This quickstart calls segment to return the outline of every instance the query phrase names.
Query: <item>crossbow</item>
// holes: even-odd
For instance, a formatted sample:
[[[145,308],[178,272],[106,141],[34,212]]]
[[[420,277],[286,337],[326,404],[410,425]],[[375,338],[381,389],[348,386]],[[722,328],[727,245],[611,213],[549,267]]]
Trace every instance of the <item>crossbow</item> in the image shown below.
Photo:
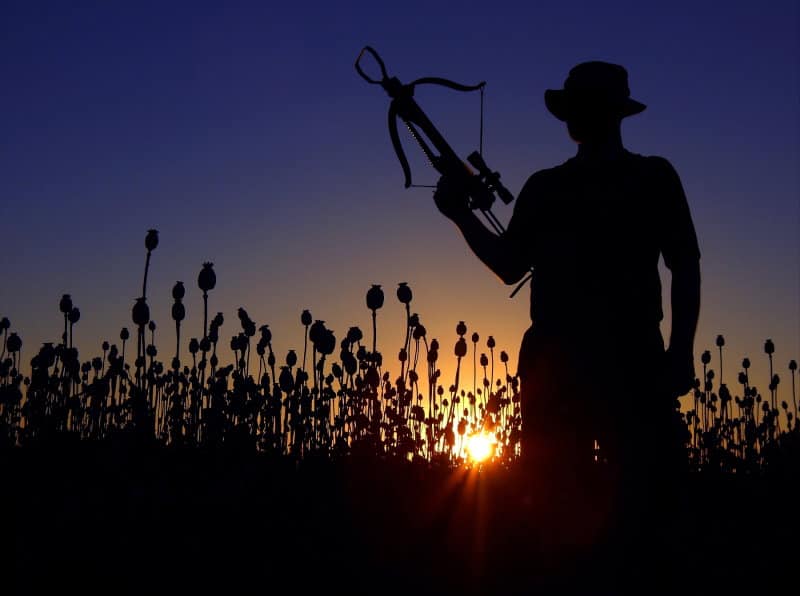
[[[480,151],[474,151],[467,158],[468,165],[457,155],[418,104],[414,98],[415,88],[420,85],[437,85],[463,92],[482,91],[487,83],[481,82],[476,85],[464,85],[439,77],[423,77],[406,84],[401,83],[397,77],[389,77],[384,63],[373,47],[365,46],[358,55],[355,65],[358,74],[369,83],[380,85],[392,99],[388,114],[389,132],[392,144],[403,171],[406,188],[413,187],[410,167],[401,143],[397,128],[397,119],[402,120],[432,166],[443,176],[451,177],[458,185],[467,190],[469,207],[474,210],[480,210],[496,233],[501,235],[506,231],[491,209],[496,195],[506,204],[512,203],[514,196],[500,183],[500,174],[490,169],[484,161]],[[381,78],[376,80],[367,75],[360,65],[365,54],[370,54],[380,68]],[[470,165],[477,171],[471,170]]]

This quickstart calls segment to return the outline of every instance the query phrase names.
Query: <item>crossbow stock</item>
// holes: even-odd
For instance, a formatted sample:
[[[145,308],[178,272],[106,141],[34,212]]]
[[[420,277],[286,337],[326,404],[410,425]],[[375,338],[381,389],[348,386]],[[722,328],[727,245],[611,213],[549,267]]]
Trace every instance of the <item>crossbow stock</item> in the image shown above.
[[[393,147],[403,170],[405,187],[413,187],[410,167],[398,135],[397,119],[402,120],[430,163],[441,175],[450,177],[467,190],[470,209],[481,211],[495,232],[502,235],[506,229],[491,211],[496,195],[507,205],[515,198],[500,182],[500,174],[489,169],[479,151],[472,152],[467,158],[468,165],[457,155],[418,104],[414,98],[415,88],[420,85],[437,85],[458,91],[467,92],[485,89],[485,81],[474,85],[464,85],[439,77],[424,77],[407,84],[401,83],[397,77],[389,77],[383,61],[372,47],[366,45],[358,55],[355,65],[358,74],[369,83],[380,85],[392,99],[388,114],[389,133]],[[370,54],[380,68],[381,79],[374,79],[367,75],[360,65],[365,54]],[[471,170],[470,165],[477,171]]]

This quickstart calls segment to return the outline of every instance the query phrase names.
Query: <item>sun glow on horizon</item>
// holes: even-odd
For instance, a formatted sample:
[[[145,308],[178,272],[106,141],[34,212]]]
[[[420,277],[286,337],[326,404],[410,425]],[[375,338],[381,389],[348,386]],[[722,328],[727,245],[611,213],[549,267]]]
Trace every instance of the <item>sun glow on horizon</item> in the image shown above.
[[[483,463],[492,457],[495,447],[495,440],[493,436],[483,432],[470,435],[467,440],[466,449],[469,459],[475,463]]]

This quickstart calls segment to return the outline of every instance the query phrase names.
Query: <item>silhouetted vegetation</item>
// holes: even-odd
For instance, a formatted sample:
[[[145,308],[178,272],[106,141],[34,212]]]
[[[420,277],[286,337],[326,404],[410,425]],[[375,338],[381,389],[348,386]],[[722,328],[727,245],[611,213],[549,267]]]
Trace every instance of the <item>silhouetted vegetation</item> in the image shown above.
[[[91,359],[81,359],[72,337],[81,313],[68,294],[58,301],[64,324],[58,343],[45,343],[26,363],[22,340],[7,318],[0,319],[0,439],[4,478],[13,479],[0,501],[11,523],[12,577],[21,593],[40,593],[80,574],[81,589],[148,591],[154,586],[178,592],[245,591],[256,577],[274,587],[288,583],[309,592],[345,588],[351,593],[376,593],[375,578],[382,578],[380,593],[618,593],[617,589],[645,586],[648,593],[691,593],[782,585],[789,549],[762,554],[762,546],[781,544],[797,534],[793,515],[780,522],[746,510],[760,511],[793,487],[792,473],[800,437],[797,421],[796,361],[789,362],[790,398],[775,370],[775,345],[767,340],[764,349],[772,380],[765,395],[750,381],[751,362],[742,361],[736,391],[723,382],[724,340],[702,354],[694,393],[683,399],[690,408],[681,415],[692,474],[674,497],[676,528],[665,518],[626,547],[618,532],[623,505],[614,496],[611,468],[588,461],[575,488],[560,492],[565,482],[513,465],[520,452],[521,418],[519,384],[505,352],[458,321],[452,340],[453,379],[443,379],[440,367],[446,350],[412,310],[412,288],[401,282],[395,292],[407,324],[393,371],[377,347],[381,308],[388,308],[382,288],[373,284],[365,295],[372,326],[366,333],[355,326],[338,335],[305,309],[298,320],[304,350],[276,356],[270,326],[256,323],[242,307],[233,318],[207,310],[217,280],[212,263],[203,263],[196,282],[203,297],[203,326],[195,336],[185,327],[187,287],[177,281],[171,293],[175,340],[150,318],[146,278],[159,235],[149,231],[142,295],[133,300],[130,331],[126,326]],[[470,438],[478,436],[489,454],[488,465],[470,460]],[[220,341],[229,344],[233,362],[220,363]],[[748,562],[746,578],[731,571],[738,560]]]
[[[151,229],[146,235],[146,260],[142,293],[131,309],[136,352],[131,353],[131,332],[125,327],[119,332],[119,343],[102,342],[102,354],[82,361],[71,337],[81,314],[68,294],[58,304],[65,321],[60,343],[45,343],[30,361],[30,377],[23,376],[22,341],[5,317],[0,322],[3,344],[0,359],[0,441],[7,446],[24,446],[69,441],[105,441],[127,439],[170,447],[227,447],[292,458],[370,456],[454,466],[467,462],[467,439],[479,433],[490,443],[494,462],[509,463],[518,455],[521,419],[518,379],[508,368],[508,354],[497,350],[492,336],[483,341],[462,322],[457,324],[453,351],[456,361],[454,379],[443,379],[438,365],[444,349],[436,338],[431,340],[418,314],[412,312],[412,289],[401,282],[395,293],[406,314],[405,341],[397,356],[397,369],[392,373],[377,345],[378,313],[384,306],[384,292],[377,284],[368,289],[365,302],[373,321],[368,337],[356,326],[338,336],[306,310],[299,316],[304,335],[302,360],[292,349],[279,360],[272,347],[270,326],[258,324],[240,307],[232,324],[219,312],[209,320],[208,301],[217,281],[212,263],[204,263],[196,281],[205,305],[200,336],[182,340],[185,286],[178,281],[172,289],[175,350],[167,362],[160,360],[155,338],[157,325],[149,316],[147,280],[151,257],[158,244],[158,233]],[[769,339],[763,347],[772,379],[764,396],[749,378],[750,360],[742,361],[736,390],[731,390],[723,377],[724,338],[717,337],[718,376],[712,366],[712,352],[703,351],[690,409],[684,413],[689,458],[694,468],[753,473],[764,468],[785,447],[798,443],[796,361],[788,363],[792,400],[779,398],[780,376],[773,370],[775,347]],[[223,365],[217,356],[219,341],[229,341],[234,361]]]

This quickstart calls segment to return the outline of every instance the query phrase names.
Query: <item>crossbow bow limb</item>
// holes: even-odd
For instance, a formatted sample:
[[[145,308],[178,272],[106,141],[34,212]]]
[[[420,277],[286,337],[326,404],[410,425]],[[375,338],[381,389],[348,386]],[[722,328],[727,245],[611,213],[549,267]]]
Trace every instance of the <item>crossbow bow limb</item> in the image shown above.
[[[441,175],[450,177],[467,190],[469,207],[474,210],[480,210],[497,234],[505,233],[504,227],[491,210],[496,195],[507,205],[515,198],[500,182],[500,175],[488,168],[480,152],[475,151],[467,157],[468,165],[457,155],[418,104],[414,98],[415,88],[420,85],[439,85],[453,90],[465,92],[483,90],[486,83],[482,81],[476,85],[464,85],[439,77],[423,77],[406,84],[401,83],[397,77],[389,77],[383,61],[372,47],[366,45],[358,55],[355,65],[358,74],[369,83],[380,85],[392,99],[388,113],[388,122],[390,138],[404,174],[404,183],[406,188],[413,186],[410,167],[401,143],[397,128],[397,119],[402,120],[430,163]],[[381,78],[376,80],[367,75],[360,65],[365,54],[370,54],[380,68]],[[469,165],[476,169],[474,173]]]

